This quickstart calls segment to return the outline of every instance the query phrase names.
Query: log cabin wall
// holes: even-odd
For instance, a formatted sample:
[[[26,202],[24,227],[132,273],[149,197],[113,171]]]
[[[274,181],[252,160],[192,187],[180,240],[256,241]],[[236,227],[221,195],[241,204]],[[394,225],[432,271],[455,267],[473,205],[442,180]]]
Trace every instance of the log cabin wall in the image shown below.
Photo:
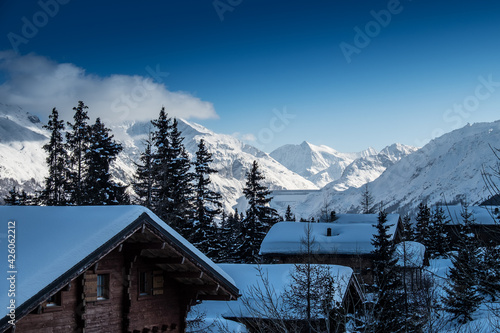
[[[81,283],[81,279],[79,278],[72,281],[70,285],[60,291],[60,296],[61,306],[50,306],[45,302],[29,314],[24,317],[16,323],[16,328],[15,332],[61,333],[72,332],[82,332],[79,327],[81,308],[81,302],[79,302],[81,291],[79,287]]]
[[[115,249],[60,291],[60,305],[49,305],[45,302],[31,313],[20,319],[16,324],[16,333],[56,333],[79,332],[91,333],[106,332],[128,332],[132,333],[153,332],[185,332],[184,322],[194,294],[185,288],[154,265],[141,262],[140,256],[135,262],[134,257]],[[156,282],[151,295],[140,295],[139,276],[140,272],[152,272]],[[92,291],[97,282],[97,275],[109,275],[108,299],[100,299]]]
[[[183,295],[183,286],[173,279],[168,278],[163,271],[159,270],[156,266],[142,262],[140,258],[132,267],[130,277],[131,282],[130,295],[131,302],[129,316],[129,331],[134,332],[142,332],[144,328],[160,332],[166,331],[171,332],[184,332],[183,322],[188,310],[187,305],[191,300],[187,300]],[[142,273],[152,277],[152,287],[148,294],[141,294],[140,285],[140,274]],[[159,281],[163,282],[160,289],[158,286]]]

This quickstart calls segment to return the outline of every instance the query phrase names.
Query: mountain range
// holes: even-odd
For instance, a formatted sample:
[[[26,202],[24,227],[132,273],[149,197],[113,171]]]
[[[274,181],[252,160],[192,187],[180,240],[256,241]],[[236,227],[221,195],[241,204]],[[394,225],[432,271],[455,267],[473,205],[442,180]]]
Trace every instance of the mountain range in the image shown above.
[[[208,149],[213,155],[213,166],[219,173],[212,175],[214,189],[223,195],[225,209],[230,210],[241,201],[246,173],[250,168],[253,161],[257,160],[266,180],[266,185],[273,190],[311,190],[309,194],[292,205],[298,216],[314,216],[325,204],[339,212],[355,212],[359,210],[363,185],[367,184],[376,204],[381,204],[391,212],[414,208],[422,199],[429,202],[446,201],[455,202],[466,198],[471,204],[485,198],[485,190],[481,175],[482,165],[491,166],[497,161],[488,144],[498,146],[500,134],[500,122],[469,125],[435,139],[421,149],[400,144],[393,144],[378,152],[372,148],[353,153],[343,153],[325,145],[317,146],[305,141],[299,145],[285,145],[268,154],[229,135],[216,133],[200,125],[179,119],[179,128],[185,138],[184,143],[190,155],[194,156],[199,140],[204,139]],[[0,103],[0,197],[4,197],[13,186],[32,192],[41,188],[47,172],[45,161],[46,154],[42,147],[49,135],[39,118],[20,108]],[[151,127],[150,122],[130,122],[110,127],[117,141],[121,142],[124,148],[114,164],[112,171],[115,178],[128,185],[133,179],[135,164],[139,157]]]

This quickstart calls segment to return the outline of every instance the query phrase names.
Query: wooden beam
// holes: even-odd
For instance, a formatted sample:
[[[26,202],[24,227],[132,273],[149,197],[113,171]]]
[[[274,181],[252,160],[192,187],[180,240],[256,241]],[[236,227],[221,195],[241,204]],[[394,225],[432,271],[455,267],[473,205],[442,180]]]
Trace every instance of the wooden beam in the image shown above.
[[[184,264],[186,260],[185,257],[141,257],[141,260],[147,263],[152,264],[168,264],[172,265],[177,264]]]
[[[148,250],[159,249],[163,249],[167,246],[165,242],[149,242],[147,243],[125,243],[124,248],[128,251],[135,250],[133,251]]]
[[[218,284],[216,285],[190,285],[190,287],[198,291],[211,292],[217,293],[220,287],[220,285]]]
[[[230,295],[199,295],[197,299],[200,300],[214,300],[229,301],[235,299]]]
[[[167,273],[169,277],[174,278],[178,278],[197,279],[201,279],[203,276],[204,275],[202,271],[194,271],[196,272],[190,271],[187,271],[183,272],[169,272]]]

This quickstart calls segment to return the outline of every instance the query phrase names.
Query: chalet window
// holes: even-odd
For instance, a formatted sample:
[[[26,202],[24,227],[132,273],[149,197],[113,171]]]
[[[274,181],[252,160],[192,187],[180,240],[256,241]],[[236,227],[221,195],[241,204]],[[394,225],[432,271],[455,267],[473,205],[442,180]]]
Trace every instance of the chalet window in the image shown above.
[[[152,293],[152,272],[148,271],[141,271],[139,274],[139,294],[142,296],[147,295],[151,295]]]
[[[332,236],[332,229],[331,228],[327,228],[327,235],[328,237]]]
[[[97,277],[97,300],[102,300],[109,299],[109,274],[98,274]]]
[[[54,307],[61,306],[61,291],[59,291],[50,297],[49,298],[46,303],[46,307]]]
[[[164,283],[163,270],[151,270],[147,271],[139,271],[139,296],[154,295],[162,295],[164,291],[163,290]]]

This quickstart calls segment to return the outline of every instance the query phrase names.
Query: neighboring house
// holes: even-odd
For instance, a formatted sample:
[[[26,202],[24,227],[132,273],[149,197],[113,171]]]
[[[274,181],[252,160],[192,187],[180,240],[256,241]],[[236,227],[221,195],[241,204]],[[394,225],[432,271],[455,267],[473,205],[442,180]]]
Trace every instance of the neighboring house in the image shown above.
[[[373,235],[377,233],[375,226],[377,222],[378,214],[339,214],[334,222],[324,223],[294,222],[279,222],[272,227],[261,244],[260,253],[266,263],[303,263],[310,259],[312,263],[325,264],[333,264],[351,267],[356,274],[360,274],[365,282],[371,281],[369,269],[372,265],[372,252],[374,248],[372,244]],[[398,214],[388,214],[387,219],[390,226],[388,232],[396,243],[400,239],[401,221]],[[311,256],[306,256],[306,245],[308,237],[311,245]]]
[[[429,262],[426,256],[426,249],[424,245],[420,243],[412,241],[405,241],[397,244],[395,248],[395,255],[397,259],[396,266],[400,273],[402,282],[411,290],[417,290],[421,289],[424,283],[424,266],[429,266]]]
[[[294,313],[293,309],[287,308],[284,303],[283,292],[292,285],[295,264],[265,264],[261,265],[249,264],[219,264],[220,268],[229,274],[234,280],[242,295],[236,302],[219,302],[207,301],[193,307],[188,316],[188,320],[202,319],[191,332],[247,332],[277,331],[269,329],[279,322],[288,325],[296,325],[304,321],[304,317]],[[363,299],[359,286],[351,268],[337,265],[311,265],[325,268],[333,279],[335,285],[331,299],[332,311],[338,311],[344,314],[353,313],[358,309]],[[246,330],[235,326],[236,322],[246,324]],[[322,319],[315,318],[316,323]]]
[[[117,332],[184,332],[186,325],[185,319],[191,306],[203,300],[234,300],[240,294],[232,278],[195,248],[149,210],[139,206],[54,207],[14,206],[1,206],[0,211],[2,227],[0,243],[5,254],[8,247],[6,234],[8,225],[15,225],[15,247],[15,260],[12,267],[2,264],[4,273],[14,276],[15,280],[0,279],[0,303],[5,315],[0,321],[0,332]],[[7,290],[14,287],[16,296],[8,295]],[[9,313],[9,305],[15,302],[15,310]],[[15,326],[10,325],[11,315],[15,315]],[[7,254],[3,261],[7,264]]]
[[[495,206],[469,206],[467,209],[474,219],[474,223],[472,230],[479,239],[486,244],[492,243],[496,245],[500,245],[500,226],[499,213],[500,215],[499,207]],[[452,244],[456,244],[458,240],[460,232],[460,227],[463,223],[463,218],[461,214],[464,208],[460,205],[456,205],[452,206],[447,206],[443,207],[446,217],[449,221],[445,228]]]

